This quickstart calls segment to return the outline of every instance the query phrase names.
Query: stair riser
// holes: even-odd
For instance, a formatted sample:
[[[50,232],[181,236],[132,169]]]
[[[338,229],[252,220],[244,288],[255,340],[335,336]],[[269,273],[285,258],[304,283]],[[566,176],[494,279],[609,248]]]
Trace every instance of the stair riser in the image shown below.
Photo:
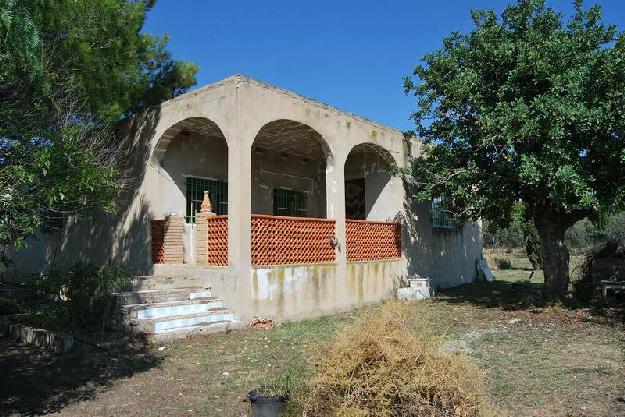
[[[133,280],[132,285],[135,291],[146,290],[158,290],[177,289],[192,288],[205,287],[205,282],[197,278],[181,277],[158,277],[141,278],[137,278]]]
[[[168,320],[160,319],[159,321],[151,320],[133,320],[130,329],[135,333],[160,333],[197,325],[201,323],[212,323],[225,322],[234,320],[234,314],[230,312],[226,312],[222,313],[215,313],[186,318],[180,318],[172,320]]]
[[[154,324],[154,333],[160,333],[183,327],[195,326],[201,323],[207,323],[226,322],[234,320],[234,315],[231,313],[227,313],[223,314],[213,314],[205,316],[186,319],[178,319],[171,321],[161,321]]]
[[[212,297],[211,291],[191,292],[192,293],[184,292],[173,292],[169,293],[165,291],[152,294],[125,294],[117,297],[119,305],[138,304],[151,304],[164,302],[181,301],[192,300],[198,298],[207,298]]]
[[[175,306],[160,307],[156,305],[153,307],[140,309],[131,311],[130,316],[131,318],[142,319],[156,319],[170,316],[174,316],[186,314],[193,314],[207,312],[212,309],[224,307],[222,301],[214,301],[200,304],[191,304]]]
[[[154,333],[147,335],[153,342],[161,342],[178,339],[197,334],[208,334],[226,332],[233,330],[238,330],[244,327],[243,323],[236,321],[230,322],[219,322],[206,325],[202,325],[185,328],[180,328],[178,329],[160,333]]]

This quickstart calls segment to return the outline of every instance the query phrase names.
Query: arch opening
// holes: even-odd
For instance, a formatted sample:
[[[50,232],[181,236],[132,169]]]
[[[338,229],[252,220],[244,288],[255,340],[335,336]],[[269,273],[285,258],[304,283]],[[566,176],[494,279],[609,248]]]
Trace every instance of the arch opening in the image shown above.
[[[326,218],[326,161],[330,155],[329,148],[320,134],[308,125],[290,120],[276,120],[264,125],[257,134],[252,146],[252,185],[251,206],[253,214],[281,216]]]
[[[347,220],[387,220],[387,213],[385,213],[385,200],[391,196],[390,181],[392,177],[390,169],[395,161],[389,151],[374,143],[362,143],[352,148],[346,160],[344,168],[345,188],[345,207]]]
[[[167,218],[173,214],[179,217],[180,231],[175,233],[182,233],[182,259],[184,263],[205,265],[224,266],[228,264],[227,226],[228,202],[228,146],[225,136],[216,124],[209,119],[193,117],[185,119],[170,127],[160,139],[155,153],[159,163],[157,180],[158,194],[157,215]],[[207,217],[199,217],[205,192],[208,192],[213,212],[218,216]],[[174,244],[169,250],[176,251]],[[170,233],[177,229],[173,226]]]

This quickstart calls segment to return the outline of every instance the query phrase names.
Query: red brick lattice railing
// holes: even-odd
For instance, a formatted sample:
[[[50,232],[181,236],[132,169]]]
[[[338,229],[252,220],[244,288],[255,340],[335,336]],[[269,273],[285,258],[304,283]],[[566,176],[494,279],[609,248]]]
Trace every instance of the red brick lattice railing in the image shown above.
[[[151,237],[152,257],[153,263],[158,264],[164,263],[165,260],[164,251],[165,220],[151,220]]]
[[[261,215],[252,215],[252,265],[275,265],[296,264],[327,263],[335,261],[335,250],[331,242],[335,234],[335,220],[299,217],[292,217]]]
[[[356,261],[394,259],[401,258],[401,227],[399,223],[355,220],[346,220],[346,233],[347,257],[348,261]]]
[[[228,266],[228,216],[226,215],[207,217],[207,265],[220,266]]]

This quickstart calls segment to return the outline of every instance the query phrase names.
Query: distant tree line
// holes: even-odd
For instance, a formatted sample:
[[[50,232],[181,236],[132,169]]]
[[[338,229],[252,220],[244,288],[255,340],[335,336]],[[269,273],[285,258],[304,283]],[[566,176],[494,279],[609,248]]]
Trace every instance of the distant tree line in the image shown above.
[[[625,212],[621,212],[604,219],[592,221],[588,218],[580,220],[567,230],[565,234],[565,239],[567,247],[574,251],[579,252],[610,241],[625,243]],[[483,221],[483,240],[485,248],[518,249],[525,249],[528,239],[527,226],[526,222],[522,216],[516,215],[507,227],[499,227],[494,223],[487,221]]]

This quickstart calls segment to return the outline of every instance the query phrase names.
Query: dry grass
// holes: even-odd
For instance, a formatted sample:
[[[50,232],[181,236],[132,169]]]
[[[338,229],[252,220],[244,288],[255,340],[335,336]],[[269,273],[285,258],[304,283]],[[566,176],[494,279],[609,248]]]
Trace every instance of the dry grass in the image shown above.
[[[433,329],[431,320],[426,315],[414,316],[414,305],[398,301],[389,301],[372,311],[365,311],[350,325],[337,334],[335,341],[326,349],[306,396],[306,415],[315,417],[332,416],[392,417],[397,416],[470,417],[497,415],[485,399],[485,383],[481,373],[464,357],[458,354],[443,353],[442,348],[444,338]]]

